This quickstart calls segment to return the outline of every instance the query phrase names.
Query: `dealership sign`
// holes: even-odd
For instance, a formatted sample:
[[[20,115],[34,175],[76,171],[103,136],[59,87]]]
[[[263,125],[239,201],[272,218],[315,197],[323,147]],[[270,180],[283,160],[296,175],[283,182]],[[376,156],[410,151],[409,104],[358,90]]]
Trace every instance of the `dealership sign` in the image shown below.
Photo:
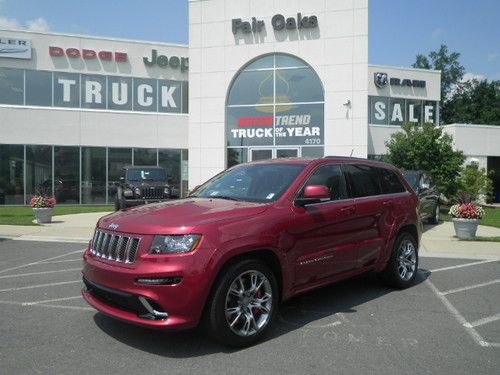
[[[106,50],[102,50],[98,51],[89,49],[85,49],[69,48],[64,49],[60,47],[56,46],[49,46],[49,55],[53,57],[59,57],[66,56],[69,58],[82,58],[87,60],[98,59],[105,61],[110,61],[114,60],[118,62],[126,62],[128,59],[127,53],[121,52],[114,52]]]
[[[290,108],[283,112],[277,112],[273,115],[259,115],[248,109],[243,109],[246,113],[242,113],[236,108],[231,109],[228,118],[228,144],[231,146],[285,145],[321,145],[324,143],[323,134],[323,104],[314,104],[303,106],[297,105]],[[231,110],[236,111],[231,114]]]
[[[0,57],[4,57],[20,59],[31,59],[31,40],[13,38],[9,37],[0,37]]]
[[[296,17],[286,17],[281,14],[277,14],[272,17],[271,24],[275,31],[285,30],[308,29],[318,27],[318,19],[316,15],[304,16],[299,12]],[[258,20],[253,16],[251,21],[244,21],[240,18],[232,19],[232,31],[235,36],[238,32],[247,33],[260,33],[265,26],[264,20]]]
[[[375,72],[374,75],[374,81],[375,85],[379,88],[386,88],[389,84],[392,86],[412,87],[425,88],[426,86],[426,80],[403,79],[395,77],[389,77],[387,73],[381,72]]]
[[[381,125],[401,125],[404,123],[436,123],[437,101],[425,101],[417,99],[409,99],[388,97],[370,96],[369,101],[370,123]]]
[[[157,49],[152,49],[151,56],[147,58],[147,56],[143,57],[144,64],[147,66],[152,66],[157,65],[162,68],[166,68],[169,67],[173,69],[179,69],[183,72],[189,69],[189,61],[188,57],[184,57],[172,56],[168,57],[165,55],[159,55]]]

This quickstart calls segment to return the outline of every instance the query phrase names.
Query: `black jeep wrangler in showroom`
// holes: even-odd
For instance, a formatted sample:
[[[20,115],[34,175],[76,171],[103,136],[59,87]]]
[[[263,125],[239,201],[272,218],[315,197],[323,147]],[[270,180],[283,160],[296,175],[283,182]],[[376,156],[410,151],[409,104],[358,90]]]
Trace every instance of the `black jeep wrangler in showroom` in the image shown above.
[[[118,183],[115,204],[115,211],[126,209],[133,206],[162,201],[174,198],[171,187],[168,182],[167,174],[165,169],[161,167],[151,166],[126,166],[124,169],[124,176],[120,177],[120,182]]]

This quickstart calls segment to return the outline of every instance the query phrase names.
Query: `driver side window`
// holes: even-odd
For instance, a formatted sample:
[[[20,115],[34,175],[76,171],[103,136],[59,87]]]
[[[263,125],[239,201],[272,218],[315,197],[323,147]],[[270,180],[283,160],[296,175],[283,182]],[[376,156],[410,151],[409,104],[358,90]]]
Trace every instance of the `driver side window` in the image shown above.
[[[305,185],[305,186],[316,185],[324,185],[329,188],[331,197],[330,200],[337,200],[344,199],[348,198],[346,183],[345,178],[340,165],[329,164],[320,167],[311,175]]]

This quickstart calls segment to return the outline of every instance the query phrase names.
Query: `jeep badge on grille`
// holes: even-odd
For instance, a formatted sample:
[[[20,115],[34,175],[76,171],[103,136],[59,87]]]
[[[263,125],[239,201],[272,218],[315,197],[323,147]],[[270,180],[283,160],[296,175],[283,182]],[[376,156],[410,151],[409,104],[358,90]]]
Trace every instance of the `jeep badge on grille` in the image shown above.
[[[118,229],[119,225],[114,223],[112,223],[107,227],[114,230]]]

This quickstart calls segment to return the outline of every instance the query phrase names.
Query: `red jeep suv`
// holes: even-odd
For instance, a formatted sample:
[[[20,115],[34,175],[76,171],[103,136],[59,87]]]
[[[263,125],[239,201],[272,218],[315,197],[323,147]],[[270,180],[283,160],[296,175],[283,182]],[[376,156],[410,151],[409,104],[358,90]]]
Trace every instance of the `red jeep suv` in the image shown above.
[[[83,280],[85,285],[82,293],[87,302],[98,310],[117,319],[147,327],[174,330],[192,328],[203,320],[211,335],[223,343],[235,346],[251,345],[261,338],[271,326],[280,302],[312,289],[370,271],[378,272],[387,283],[398,288],[406,288],[414,282],[418,267],[418,247],[421,231],[417,209],[418,198],[396,168],[387,164],[355,158],[326,157],[321,159],[277,159],[238,165],[219,174],[198,188],[187,198],[139,207],[111,214],[99,220],[94,235],[84,256]]]

